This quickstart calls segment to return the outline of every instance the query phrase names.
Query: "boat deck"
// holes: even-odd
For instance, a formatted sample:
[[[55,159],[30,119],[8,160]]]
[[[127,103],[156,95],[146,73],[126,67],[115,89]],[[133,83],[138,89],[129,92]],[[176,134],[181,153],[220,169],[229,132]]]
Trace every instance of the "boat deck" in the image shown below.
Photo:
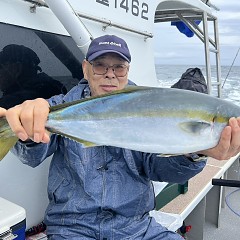
[[[229,233],[229,239],[238,240],[240,239],[239,226],[240,222],[240,218],[227,207],[225,203],[225,197],[229,192],[233,191],[233,188],[227,187],[212,186],[212,178],[224,178],[237,180],[239,177],[239,162],[238,158],[233,158],[228,161],[219,161],[209,158],[206,166],[202,172],[189,181],[188,192],[180,195],[163,207],[161,211],[168,213],[172,213],[180,215],[187,225],[191,225],[192,227],[191,231],[187,234],[188,240],[194,239],[195,240],[227,239],[226,237]],[[240,192],[236,192],[231,200],[235,210],[239,210],[239,203],[237,208],[236,205],[240,202]]]
[[[222,240],[230,239],[233,240],[239,240],[240,238],[240,217],[235,214],[230,210],[228,206],[226,206],[221,209],[220,218],[220,225],[217,229],[214,224],[207,222],[205,222],[204,229],[204,236],[203,240],[217,240],[215,239]],[[240,190],[236,188],[226,187],[225,186],[226,192],[226,196],[236,190],[238,191],[232,195],[231,196],[230,206],[240,214]]]

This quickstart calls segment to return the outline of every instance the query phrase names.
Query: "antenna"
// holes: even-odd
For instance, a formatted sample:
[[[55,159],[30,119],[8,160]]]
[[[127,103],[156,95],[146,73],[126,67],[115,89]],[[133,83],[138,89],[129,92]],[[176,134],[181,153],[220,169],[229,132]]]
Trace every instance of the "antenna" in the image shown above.
[[[232,63],[226,77],[222,86],[222,88],[223,88],[226,81],[229,75],[235,61],[237,57],[240,50],[240,46],[239,48]]]

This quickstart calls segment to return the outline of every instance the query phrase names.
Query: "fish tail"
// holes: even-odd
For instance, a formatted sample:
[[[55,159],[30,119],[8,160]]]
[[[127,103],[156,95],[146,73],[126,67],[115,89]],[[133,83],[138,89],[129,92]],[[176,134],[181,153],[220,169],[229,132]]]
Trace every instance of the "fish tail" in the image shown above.
[[[9,151],[15,144],[18,140],[18,139],[14,133],[12,131],[6,119],[3,117],[4,118],[0,118],[0,161],[2,160]]]

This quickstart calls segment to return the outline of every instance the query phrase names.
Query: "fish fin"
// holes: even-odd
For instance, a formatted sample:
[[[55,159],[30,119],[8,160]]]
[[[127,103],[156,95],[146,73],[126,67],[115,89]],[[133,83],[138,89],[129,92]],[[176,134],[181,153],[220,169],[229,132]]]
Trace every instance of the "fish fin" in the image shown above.
[[[4,118],[0,118],[0,160],[2,160],[9,151],[15,144],[18,140],[18,139],[12,131],[10,127],[7,122],[7,120],[3,117]]]
[[[200,121],[190,121],[188,122],[184,122],[179,124],[181,129],[186,132],[193,134],[198,134],[203,130],[207,128],[212,126],[212,124],[208,122]]]
[[[170,157],[184,155],[182,154],[158,154],[157,157],[161,157],[165,158]]]
[[[50,128],[46,128],[49,132],[59,135],[63,136],[70,139],[80,143],[84,148],[99,146],[101,146],[97,144],[89,141],[87,141],[83,139],[77,138],[68,134],[63,133],[55,130],[55,129]]]
[[[50,112],[57,111],[62,109],[66,107],[72,106],[72,105],[81,103],[89,101],[100,98],[102,98],[106,97],[120,94],[125,93],[137,92],[138,91],[144,90],[150,87],[138,86],[131,86],[131,85],[121,90],[114,91],[109,93],[97,96],[81,99],[69,102],[68,102],[54,106],[50,107]]]
[[[75,141],[80,143],[84,148],[93,147],[100,146],[98,144],[91,142],[81,139],[75,138],[71,136],[69,136],[69,138]],[[67,135],[66,137],[68,137]]]
[[[61,135],[73,140],[80,143],[84,148],[93,147],[99,146],[98,144],[81,139],[77,138],[76,138],[72,136],[64,134],[61,134]]]

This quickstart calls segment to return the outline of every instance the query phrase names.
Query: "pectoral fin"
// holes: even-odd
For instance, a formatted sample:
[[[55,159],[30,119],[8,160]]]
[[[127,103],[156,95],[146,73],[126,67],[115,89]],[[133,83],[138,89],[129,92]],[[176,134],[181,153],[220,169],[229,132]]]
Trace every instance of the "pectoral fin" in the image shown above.
[[[192,121],[188,122],[184,122],[179,124],[180,128],[184,131],[191,134],[201,134],[199,133],[206,129],[210,127],[211,127],[211,123],[202,121]]]

